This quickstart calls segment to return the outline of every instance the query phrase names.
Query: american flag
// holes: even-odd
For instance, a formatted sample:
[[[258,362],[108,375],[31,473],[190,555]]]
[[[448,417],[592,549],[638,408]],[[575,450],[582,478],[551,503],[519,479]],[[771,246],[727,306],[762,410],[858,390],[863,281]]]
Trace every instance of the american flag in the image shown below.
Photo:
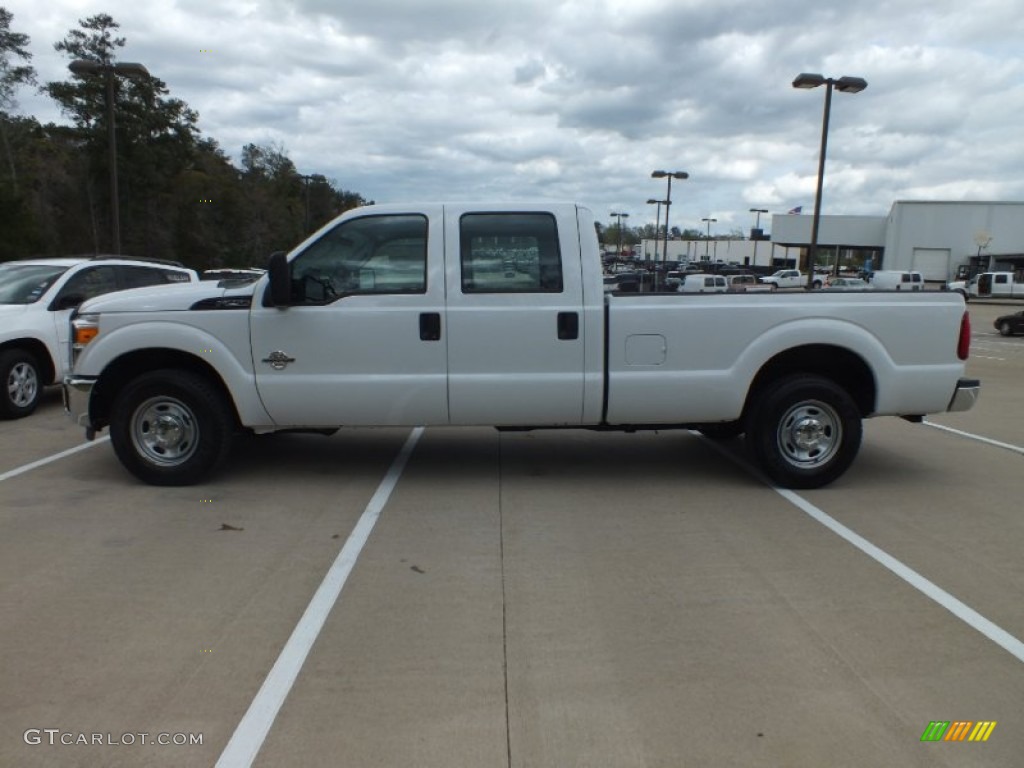
[[[801,214],[802,212],[802,206],[798,206],[788,211],[788,214]]]

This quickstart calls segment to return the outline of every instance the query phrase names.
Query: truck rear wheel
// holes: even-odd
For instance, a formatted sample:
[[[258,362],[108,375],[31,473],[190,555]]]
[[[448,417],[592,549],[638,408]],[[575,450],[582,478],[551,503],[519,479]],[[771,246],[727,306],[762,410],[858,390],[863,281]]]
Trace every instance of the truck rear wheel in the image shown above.
[[[857,455],[862,437],[862,420],[856,404],[845,390],[830,379],[813,375],[795,375],[778,380],[760,394],[750,408],[746,430],[748,446],[763,471],[781,487],[801,489],[817,488],[829,484],[844,473]]]
[[[0,392],[0,418],[15,419],[27,416],[36,410],[39,403],[43,387],[39,365],[34,355],[22,349],[10,349],[0,353],[0,380],[3,384],[3,388]]]
[[[222,394],[208,379],[188,371],[165,369],[143,374],[124,387],[115,399],[110,418],[110,437],[116,456],[130,472],[146,483],[163,486],[179,486],[195,484],[220,467],[228,456],[235,429],[231,405]]]

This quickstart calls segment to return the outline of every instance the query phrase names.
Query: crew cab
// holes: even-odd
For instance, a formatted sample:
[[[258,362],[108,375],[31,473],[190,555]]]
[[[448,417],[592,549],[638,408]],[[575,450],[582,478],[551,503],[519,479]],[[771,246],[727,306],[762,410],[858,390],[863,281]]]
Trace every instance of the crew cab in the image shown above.
[[[780,269],[771,275],[760,278],[761,282],[770,286],[772,290],[783,288],[803,288],[807,286],[807,276],[795,269]],[[815,275],[812,285],[813,288],[821,288],[823,284],[823,279]]]
[[[972,297],[983,298],[1024,298],[1024,282],[1016,281],[1014,272],[986,272],[976,275],[967,285],[967,289]]]
[[[605,294],[593,213],[577,204],[428,204],[372,206],[347,211],[286,254],[272,255],[266,275],[252,283],[204,283],[175,290],[150,289],[90,300],[72,321],[76,362],[64,385],[66,408],[90,438],[107,427],[115,453],[127,469],[146,482],[159,485],[196,484],[223,464],[237,432],[328,431],[347,425],[490,425],[501,429],[580,428],[611,430],[694,428],[716,438],[744,434],[755,460],[775,483],[791,487],[819,487],[845,472],[859,449],[865,417],[892,415],[918,420],[927,413],[971,408],[981,384],[963,377],[971,330],[962,298],[954,294]]]
[[[37,407],[45,385],[60,383],[67,372],[69,319],[72,310],[88,298],[123,289],[172,283],[198,281],[198,273],[175,263],[116,257],[73,257],[8,261],[0,264],[0,380],[4,385],[0,393],[0,418],[18,418],[30,415]]]

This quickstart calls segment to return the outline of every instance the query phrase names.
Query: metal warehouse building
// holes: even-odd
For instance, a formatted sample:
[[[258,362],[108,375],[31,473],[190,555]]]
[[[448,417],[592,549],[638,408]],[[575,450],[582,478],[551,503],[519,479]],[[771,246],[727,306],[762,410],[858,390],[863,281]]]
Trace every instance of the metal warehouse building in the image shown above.
[[[954,278],[960,266],[973,266],[982,270],[1024,270],[1024,202],[895,201],[887,217],[857,216],[822,216],[819,227],[819,261],[826,257],[831,264],[866,266],[875,269],[919,270],[929,281],[944,281]],[[806,248],[810,242],[812,215],[785,214],[772,216],[771,252],[774,260],[783,256],[777,249]],[[806,267],[805,256],[801,256],[801,266]]]

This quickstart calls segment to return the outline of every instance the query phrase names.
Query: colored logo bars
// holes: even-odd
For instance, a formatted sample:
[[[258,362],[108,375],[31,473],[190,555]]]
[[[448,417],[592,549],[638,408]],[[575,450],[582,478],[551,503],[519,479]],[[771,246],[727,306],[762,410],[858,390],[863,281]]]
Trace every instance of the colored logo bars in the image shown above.
[[[931,721],[922,735],[920,741],[925,742],[950,741],[960,742],[964,741],[983,742],[988,740],[996,725],[997,721]]]

